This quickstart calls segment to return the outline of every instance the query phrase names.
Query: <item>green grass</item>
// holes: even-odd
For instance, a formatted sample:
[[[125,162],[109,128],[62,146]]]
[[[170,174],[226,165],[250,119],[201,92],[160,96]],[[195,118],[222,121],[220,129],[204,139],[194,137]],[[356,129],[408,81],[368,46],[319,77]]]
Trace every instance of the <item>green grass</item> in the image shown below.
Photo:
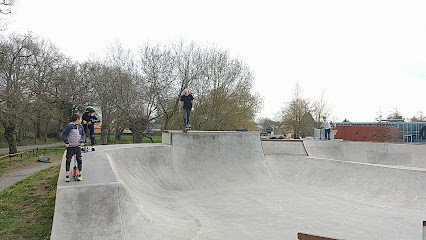
[[[41,145],[47,144],[62,143],[62,141],[57,139],[58,138],[48,138],[46,143],[43,139],[36,139],[36,141],[33,137],[29,137],[27,138],[22,140],[18,145],[18,147],[22,146]],[[110,144],[128,144],[134,142],[132,141],[132,137],[131,135],[123,134],[121,138],[123,139],[119,140],[116,140],[113,133],[110,136]],[[2,130],[4,133],[4,128],[0,128],[0,148],[8,148],[8,145],[6,141],[3,137],[3,135]],[[101,142],[101,134],[97,134],[95,135],[96,143],[100,144]],[[153,136],[154,142],[157,143],[161,143],[161,136]],[[149,143],[151,142],[149,138],[145,137],[143,139],[143,143]],[[89,138],[86,139],[90,142]]]
[[[22,158],[19,156],[14,157],[11,159],[8,158],[0,160],[0,176],[21,169],[37,165],[45,164],[37,161],[37,156],[33,155],[30,158],[29,152],[25,152]],[[55,161],[60,161],[65,150],[65,147],[49,147],[51,148],[42,149],[38,151],[38,156],[45,155],[49,157],[53,163]]]
[[[39,172],[0,192],[0,239],[50,239],[51,230],[52,226],[56,193],[56,187],[60,166],[55,166]],[[39,164],[43,164],[36,161],[36,157],[29,158],[28,152],[22,158],[18,157],[12,158],[12,162],[7,159],[0,160],[0,176],[23,168]],[[44,150],[39,150],[38,155],[46,155],[50,157],[52,161],[60,161],[66,148],[58,147],[51,147]],[[132,143],[132,135],[123,135],[122,140],[118,141],[111,137],[111,144],[121,144]],[[161,143],[161,136],[153,136],[154,142]],[[151,143],[150,139],[144,138],[143,143]],[[97,142],[100,143],[100,135],[96,135]]]
[[[55,166],[41,171],[0,192],[0,239],[50,239],[51,230],[53,221],[57,182],[60,166]]]
[[[58,138],[48,138],[46,143],[43,139],[40,139],[34,140],[34,138],[25,138],[27,139],[23,139],[18,145],[18,147],[23,146],[40,145],[49,144],[60,143],[63,141],[56,139]],[[8,148],[8,143],[4,140],[5,141],[0,141],[0,148]]]
[[[56,138],[47,138],[45,143],[44,139],[35,139],[35,134],[30,132],[27,132],[26,134],[26,138],[25,136],[18,145],[18,147],[21,146],[40,145],[47,144],[51,144],[55,143],[62,142],[60,139]],[[0,148],[8,148],[8,144],[6,139],[4,136],[4,128],[2,127],[0,127]]]

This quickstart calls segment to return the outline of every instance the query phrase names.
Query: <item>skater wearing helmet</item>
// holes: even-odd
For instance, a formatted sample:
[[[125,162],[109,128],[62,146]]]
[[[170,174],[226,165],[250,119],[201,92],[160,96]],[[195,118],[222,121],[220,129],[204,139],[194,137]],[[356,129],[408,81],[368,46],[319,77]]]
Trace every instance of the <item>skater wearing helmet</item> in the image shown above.
[[[95,115],[95,110],[92,106],[88,106],[86,109],[86,110],[82,117],[82,121],[85,133],[86,133],[86,136],[91,136],[90,137],[91,143],[92,151],[95,151],[94,144],[95,146],[95,139],[94,124],[95,122],[99,122],[98,118]],[[88,133],[88,131],[90,131],[90,135]]]
[[[322,127],[325,129],[325,138],[326,140],[330,140],[330,135],[331,127],[330,123],[326,118],[326,116],[323,116],[323,122],[321,126]]]

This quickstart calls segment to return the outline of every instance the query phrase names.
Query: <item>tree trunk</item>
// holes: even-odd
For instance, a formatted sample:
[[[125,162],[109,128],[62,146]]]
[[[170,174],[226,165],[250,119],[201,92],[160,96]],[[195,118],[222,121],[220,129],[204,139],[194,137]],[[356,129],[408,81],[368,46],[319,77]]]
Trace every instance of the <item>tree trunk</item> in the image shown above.
[[[106,121],[102,123],[101,130],[101,140],[103,145],[105,145],[109,143],[110,130],[110,126],[109,122]]]
[[[169,129],[170,118],[171,120],[172,116],[173,118],[174,112],[171,112],[171,114],[168,114],[167,112],[165,113],[164,114],[165,118],[164,121],[163,130],[165,130]]]
[[[116,140],[120,141],[121,139],[122,134],[117,130],[117,129],[116,127],[115,138]]]
[[[110,141],[111,128],[113,116],[112,115],[112,110],[111,106],[112,104],[107,101],[103,101],[101,104],[102,116],[101,135],[101,140],[103,145],[109,144],[111,140]]]
[[[46,126],[44,134],[44,142],[47,144],[48,133],[49,129],[49,120],[46,120]]]
[[[163,130],[164,130],[168,129],[169,119],[170,119],[167,114],[165,114],[164,125],[163,126]]]
[[[142,143],[143,137],[143,133],[142,133],[138,130],[134,129],[136,130],[132,130],[132,133],[133,143]]]
[[[17,146],[16,142],[15,129],[16,127],[12,124],[11,124],[7,126],[4,123],[4,126],[5,130],[4,135],[8,143],[9,149],[9,154],[12,154],[17,153]]]
[[[142,143],[143,137],[143,133],[145,129],[146,131],[147,126],[147,122],[146,119],[140,118],[132,122],[132,130],[131,128],[132,133],[133,143]]]
[[[17,144],[21,143],[22,139],[23,139],[23,135],[22,130],[23,129],[19,128],[17,137],[16,142],[17,140]]]
[[[37,118],[36,122],[37,121],[35,125],[36,125],[35,128],[36,128],[35,131],[36,129],[36,134],[35,139],[36,137],[35,142],[36,140],[41,138],[41,125],[39,119],[41,118]]]
[[[115,128],[115,139],[119,141],[120,139],[121,141],[122,132],[123,130],[119,123],[116,123]]]

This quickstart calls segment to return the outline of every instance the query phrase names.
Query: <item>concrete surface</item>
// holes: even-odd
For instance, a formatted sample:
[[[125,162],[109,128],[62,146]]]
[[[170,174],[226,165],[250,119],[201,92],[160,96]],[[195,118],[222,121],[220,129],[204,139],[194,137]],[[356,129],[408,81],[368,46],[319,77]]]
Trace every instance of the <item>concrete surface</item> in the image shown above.
[[[412,166],[394,166],[333,159],[315,156],[321,152],[320,147],[312,148],[315,154],[306,153],[302,142],[261,142],[258,132],[203,132],[191,131],[185,134],[180,131],[163,132],[163,143],[104,146],[98,146],[97,151],[83,154],[83,181],[66,183],[63,162],[59,179],[51,239],[297,239],[297,232],[341,239],[421,239],[426,212],[425,169]],[[412,153],[410,161],[421,164],[421,154]],[[424,146],[407,150],[401,145],[401,152],[424,151]]]
[[[302,140],[290,140],[284,139],[286,140],[262,140],[261,142],[264,153],[270,155],[290,155],[295,156],[293,155],[307,156],[307,152],[305,148]]]

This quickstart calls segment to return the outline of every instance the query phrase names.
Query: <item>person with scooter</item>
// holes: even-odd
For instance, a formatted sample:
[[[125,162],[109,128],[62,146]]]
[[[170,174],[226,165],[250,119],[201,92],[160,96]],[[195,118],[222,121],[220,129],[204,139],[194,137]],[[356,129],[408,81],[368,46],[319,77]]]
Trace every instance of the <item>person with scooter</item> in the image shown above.
[[[62,136],[62,140],[64,141],[66,149],[67,149],[66,154],[66,176],[65,181],[68,182],[70,181],[70,165],[72,157],[76,154],[76,160],[78,164],[77,181],[82,181],[82,163],[81,146],[83,148],[86,137],[83,128],[80,124],[81,124],[82,118],[80,114],[74,113],[71,117],[72,122],[70,122],[64,130]]]

